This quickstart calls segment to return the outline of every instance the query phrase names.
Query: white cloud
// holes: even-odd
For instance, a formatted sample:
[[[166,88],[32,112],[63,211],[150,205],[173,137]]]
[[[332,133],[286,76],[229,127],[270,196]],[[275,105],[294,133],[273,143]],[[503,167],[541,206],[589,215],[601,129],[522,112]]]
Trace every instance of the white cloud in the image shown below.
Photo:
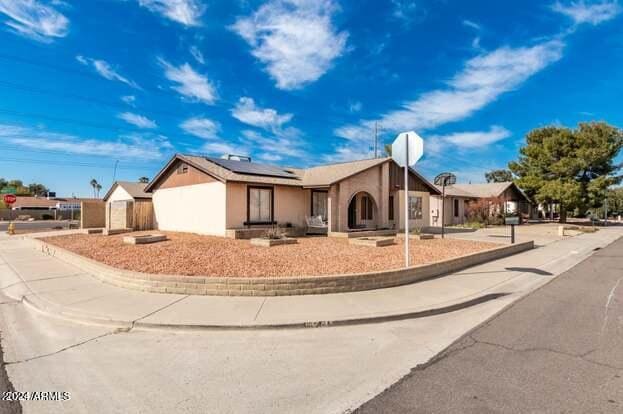
[[[191,54],[196,61],[201,64],[205,64],[205,59],[202,53],[199,48],[195,46],[191,46],[189,50]]]
[[[196,26],[200,25],[200,19],[205,11],[205,6],[201,1],[195,0],[138,0],[139,5],[146,8],[152,12],[157,13],[171,20],[186,26]]]
[[[392,13],[393,17],[401,21],[405,26],[409,26],[416,22],[420,20],[426,15],[426,11],[413,0],[392,0],[393,9]]]
[[[348,36],[347,32],[337,32],[332,22],[332,16],[339,8],[333,0],[270,0],[250,16],[238,18],[231,28],[252,46],[252,54],[266,65],[266,70],[275,81],[278,88],[286,90],[298,89],[318,79],[329,70],[334,60],[344,53]]]
[[[127,104],[131,106],[134,106],[136,101],[136,96],[132,95],[125,95],[127,96],[122,96],[120,99]]]
[[[325,155],[323,158],[325,162],[334,163],[342,162],[346,162],[356,160],[369,159],[374,157],[374,153],[373,150],[367,150],[364,148],[356,148],[352,146],[338,146],[333,153]]]
[[[455,149],[473,150],[478,149],[486,149],[490,145],[498,141],[502,140],[511,136],[511,132],[505,128],[500,126],[493,126],[487,131],[461,132],[444,135],[433,135],[426,138],[426,148],[427,152],[438,153],[445,151],[451,151]]]
[[[4,22],[8,26],[16,33],[40,42],[49,42],[54,38],[58,38],[65,37],[69,31],[69,20],[62,14],[53,8],[35,0],[0,0],[0,13],[6,14],[10,19]]]
[[[197,73],[187,62],[177,67],[169,63],[163,59],[159,60],[165,71],[166,78],[178,84],[171,88],[192,101],[202,102],[206,104],[214,104],[218,97],[216,89],[210,80],[205,76]]]
[[[220,125],[212,120],[205,118],[198,117],[194,117],[186,120],[180,124],[180,128],[184,130],[186,133],[205,139],[214,139],[218,138],[218,133],[220,129]]]
[[[239,100],[235,108],[232,109],[232,116],[242,122],[246,124],[274,131],[280,128],[285,123],[289,122],[293,116],[292,114],[279,114],[276,110],[269,108],[262,108],[257,106],[252,98],[248,97],[242,97]]]
[[[114,140],[86,139],[72,135],[50,132],[46,130],[30,128],[6,124],[0,124],[0,140],[26,148],[56,151],[72,154],[114,157],[120,159],[154,160],[161,159],[165,152],[170,152],[172,146],[168,139],[162,135],[146,134],[131,134],[119,136]]]
[[[512,48],[503,47],[487,53],[483,53],[467,61],[462,70],[447,82],[446,88],[426,92],[413,101],[407,101],[402,105],[402,109],[391,111],[381,116],[378,120],[385,131],[395,132],[413,129],[420,131],[431,129],[447,123],[462,120],[494,101],[502,94],[515,89],[532,76],[558,60],[562,57],[564,45],[561,41],[552,40],[529,47]],[[342,126],[335,131],[336,135],[349,140],[369,140],[374,126],[374,120],[362,120],[358,124]]]
[[[553,11],[563,14],[573,20],[575,24],[590,23],[588,24],[596,25],[614,18],[621,12],[621,8],[616,0],[608,0],[593,2],[588,2],[582,0],[563,3],[559,1],[553,4],[551,7]]]
[[[349,105],[349,112],[353,113],[360,112],[363,106],[363,105],[360,101],[356,101],[354,102],[350,102]]]
[[[302,136],[301,131],[295,128],[287,128],[274,134],[268,136],[251,130],[246,130],[242,131],[243,138],[240,140],[245,146],[259,150],[265,153],[275,154],[276,153],[283,157],[302,158],[307,156],[306,147],[306,143]]]
[[[241,155],[245,155],[249,154],[248,148],[242,146],[234,145],[223,142],[208,142],[201,147],[201,151],[212,155],[221,156],[229,154]]]
[[[469,27],[478,31],[481,30],[481,26],[479,24],[467,19],[466,19],[462,22],[464,26]]]
[[[273,153],[263,153],[258,156],[259,159],[269,162],[275,162],[280,161],[284,158],[283,157],[277,154]]]
[[[131,87],[136,89],[140,89],[140,86],[133,81],[123,76],[107,62],[103,60],[94,59],[78,55],[77,54],[76,59],[80,64],[87,66],[92,66],[98,74],[106,79],[123,83]]]
[[[117,117],[127,122],[128,123],[144,129],[150,129],[157,128],[156,122],[144,116],[137,114],[129,112],[124,112],[117,115]]]

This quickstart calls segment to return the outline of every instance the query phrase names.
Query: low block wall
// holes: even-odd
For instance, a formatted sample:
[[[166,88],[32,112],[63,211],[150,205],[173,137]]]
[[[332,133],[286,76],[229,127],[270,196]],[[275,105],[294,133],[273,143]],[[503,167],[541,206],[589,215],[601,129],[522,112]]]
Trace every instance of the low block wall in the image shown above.
[[[148,274],[115,268],[76,254],[34,238],[30,238],[35,248],[76,266],[102,280],[120,287],[150,292],[196,295],[237,296],[270,296],[338,293],[360,291],[392,287],[416,282],[442,275],[532,249],[534,245],[533,241],[504,246],[431,264],[415,266],[405,269],[344,275],[307,277],[253,277],[245,278],[213,277]]]

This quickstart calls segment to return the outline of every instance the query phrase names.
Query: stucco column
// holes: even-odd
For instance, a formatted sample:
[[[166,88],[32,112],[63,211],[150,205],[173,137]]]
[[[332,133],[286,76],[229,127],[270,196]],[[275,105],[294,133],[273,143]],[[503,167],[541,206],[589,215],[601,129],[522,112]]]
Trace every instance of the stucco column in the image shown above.
[[[327,202],[328,204],[328,232],[335,232],[339,231],[339,191],[338,184],[331,186],[328,192]]]
[[[379,225],[385,227],[389,226],[389,213],[388,209],[389,205],[389,179],[390,171],[389,173],[390,166],[390,162],[385,162],[382,166],[381,176],[380,178],[381,184],[380,192],[379,208],[380,220],[378,221]]]

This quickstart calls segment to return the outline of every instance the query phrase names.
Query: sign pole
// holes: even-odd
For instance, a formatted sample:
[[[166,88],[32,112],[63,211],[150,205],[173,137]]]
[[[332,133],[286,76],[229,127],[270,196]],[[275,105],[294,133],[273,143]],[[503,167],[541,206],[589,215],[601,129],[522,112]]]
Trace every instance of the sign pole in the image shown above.
[[[406,160],[404,168],[404,174],[405,206],[405,267],[408,268],[410,260],[409,243],[409,203],[408,180],[409,156],[409,140],[407,134],[407,139],[405,139],[406,153]]]
[[[441,238],[444,239],[445,233],[445,188],[446,180],[444,177],[442,188],[442,201],[441,206],[442,204],[441,211],[441,216],[442,220],[441,225]]]

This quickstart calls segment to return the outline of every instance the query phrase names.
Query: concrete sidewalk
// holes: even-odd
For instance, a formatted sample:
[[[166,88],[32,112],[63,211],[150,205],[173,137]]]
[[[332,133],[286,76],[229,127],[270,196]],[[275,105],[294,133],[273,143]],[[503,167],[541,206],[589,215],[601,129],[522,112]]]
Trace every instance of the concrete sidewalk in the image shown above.
[[[193,329],[255,329],[285,327],[302,327],[368,323],[425,316],[452,311],[497,298],[502,295],[517,299],[537,288],[589,256],[595,249],[604,247],[623,235],[623,228],[605,228],[595,234],[587,234],[554,242],[527,252],[477,266],[443,277],[400,287],[342,294],[269,297],[218,297],[147,293],[129,290],[106,284],[75,267],[33,249],[29,242],[18,238],[0,238],[0,289],[4,295],[19,300],[46,314],[82,323],[109,325],[122,328]]]

